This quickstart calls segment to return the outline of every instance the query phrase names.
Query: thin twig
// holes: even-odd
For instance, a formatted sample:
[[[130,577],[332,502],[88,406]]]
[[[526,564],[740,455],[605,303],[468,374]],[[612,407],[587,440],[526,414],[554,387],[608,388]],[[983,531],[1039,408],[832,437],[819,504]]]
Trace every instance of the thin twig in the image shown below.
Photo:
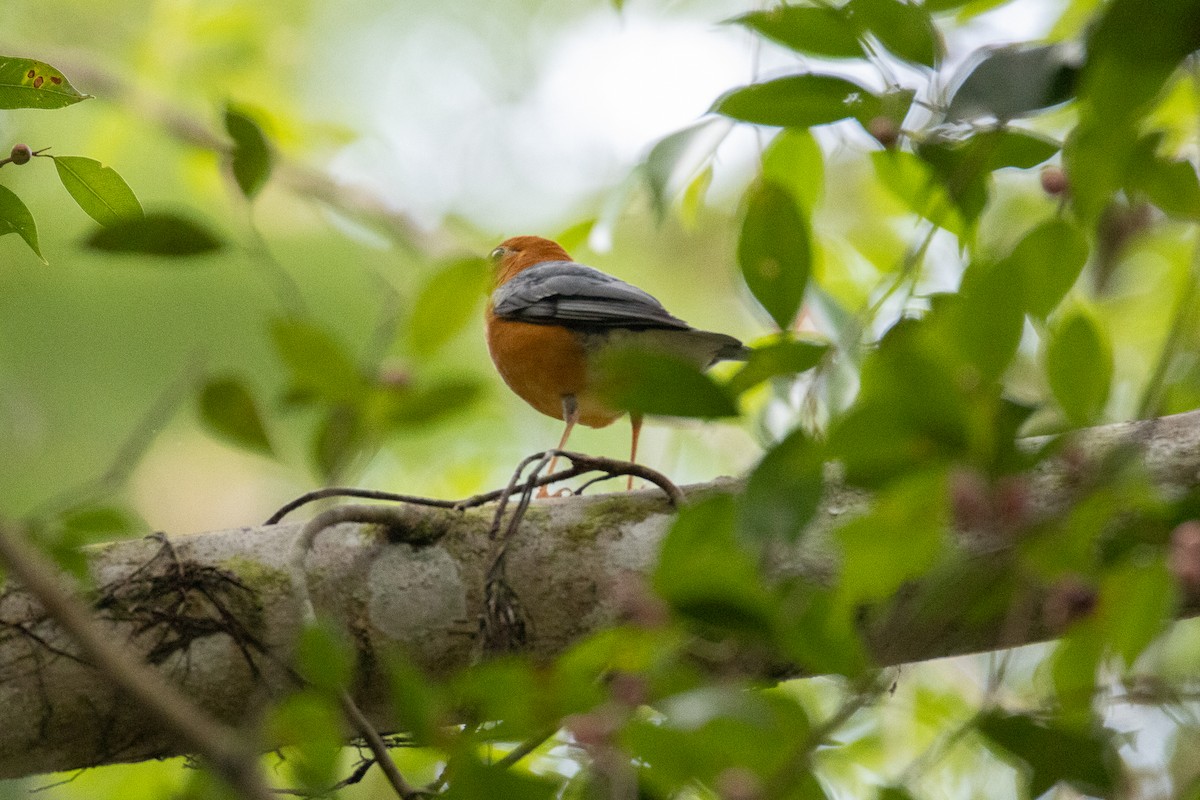
[[[0,558],[21,584],[74,640],[101,676],[156,718],[161,726],[179,739],[188,750],[201,756],[215,772],[246,798],[268,800],[273,794],[261,774],[256,757],[257,749],[237,731],[217,721],[171,685],[156,671],[130,654],[129,650],[106,631],[101,630],[83,602],[64,586],[63,580],[43,555],[24,540],[23,532],[0,525]]]
[[[507,768],[513,766],[525,757],[533,752],[557,732],[558,728],[554,727],[532,737],[522,742],[500,759],[496,761],[494,766],[501,768]]]
[[[572,467],[547,475],[541,475],[529,479],[523,484],[535,489],[595,471],[607,472],[606,477],[632,475],[654,484],[664,491],[673,506],[680,507],[685,501],[683,494],[666,476],[648,467],[631,462],[592,456],[570,451],[546,451],[537,453],[522,460],[520,470],[549,453],[551,457],[556,453],[572,461]],[[333,497],[345,497],[459,510],[477,507],[511,495],[518,488],[514,482],[511,486],[478,494],[459,500],[446,500],[377,490],[348,487],[326,487],[308,492],[283,505],[264,522],[268,525],[276,524],[293,511],[317,501]]]

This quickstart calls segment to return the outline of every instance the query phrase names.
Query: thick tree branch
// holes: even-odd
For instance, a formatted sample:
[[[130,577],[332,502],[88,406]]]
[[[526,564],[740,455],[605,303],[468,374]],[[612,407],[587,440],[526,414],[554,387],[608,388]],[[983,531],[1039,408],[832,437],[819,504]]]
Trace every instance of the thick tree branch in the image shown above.
[[[63,576],[57,574],[41,553],[24,541],[21,532],[0,525],[0,559],[4,564],[78,647],[83,657],[96,668],[97,678],[110,684],[110,688],[122,693],[157,724],[165,736],[174,738],[186,751],[200,756],[242,796],[250,800],[272,800],[273,795],[260,773],[256,749],[236,731],[221,724],[188,700],[158,672],[128,653],[120,641],[106,636],[107,631],[96,623],[86,605],[65,588]],[[83,666],[82,660],[71,660],[78,666]]]
[[[108,639],[148,658],[158,671],[209,713],[230,725],[244,722],[272,698],[293,689],[289,652],[301,621],[288,563],[303,524],[283,524],[172,538],[175,559],[162,558],[162,540],[121,541],[88,552]],[[468,663],[476,652],[492,550],[493,510],[403,506],[379,511],[378,524],[339,524],[322,531],[305,558],[306,584],[316,613],[337,622],[350,634],[358,650],[358,670],[351,694],[373,724],[387,730],[392,724],[386,681],[376,666],[388,651],[400,647],[429,674],[446,675]],[[12,585],[0,597],[0,708],[5,709],[5,725],[0,727],[0,777],[168,755],[191,749],[125,700],[89,663],[90,659],[27,591]],[[659,489],[590,497],[557,498],[531,504],[517,533],[507,544],[506,581],[531,619],[526,646],[535,657],[552,657],[581,637],[616,621],[622,612],[619,588],[651,570],[673,512]],[[965,546],[944,570],[863,619],[863,636],[878,663],[891,664],[1017,645],[1050,638],[1039,597],[1018,597],[996,617],[964,619],[958,599],[998,591],[989,581],[1012,555],[1009,543],[989,541],[986,547]],[[1082,432],[1071,451],[1094,465],[1115,447],[1132,445],[1154,483],[1166,493],[1200,486],[1200,411],[1154,421],[1109,426]],[[770,568],[778,574],[826,584],[836,579],[838,563],[830,532],[869,507],[867,495],[831,483],[819,514],[797,548],[776,553]],[[1048,461],[1032,482],[1030,501],[1038,513],[1052,515],[1078,492],[1078,459]],[[687,488],[688,498],[737,486],[731,481]],[[1180,613],[1197,614],[1194,602]]]

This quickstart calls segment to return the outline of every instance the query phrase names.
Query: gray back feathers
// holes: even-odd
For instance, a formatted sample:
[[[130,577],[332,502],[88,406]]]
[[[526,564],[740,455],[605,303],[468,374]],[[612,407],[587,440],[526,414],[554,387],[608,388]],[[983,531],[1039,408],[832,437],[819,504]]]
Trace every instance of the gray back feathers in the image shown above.
[[[672,315],[653,296],[625,282],[594,269],[574,262],[554,261],[539,264],[523,271],[495,291],[492,296],[495,313],[502,318],[535,323],[556,324],[571,328],[587,329],[620,328],[640,329],[659,328],[686,330],[691,326]]]

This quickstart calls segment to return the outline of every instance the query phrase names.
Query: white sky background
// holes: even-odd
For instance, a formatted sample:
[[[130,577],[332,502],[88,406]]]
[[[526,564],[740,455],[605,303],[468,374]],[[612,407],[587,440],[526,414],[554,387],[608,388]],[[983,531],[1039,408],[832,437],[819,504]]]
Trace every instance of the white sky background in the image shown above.
[[[364,135],[334,158],[332,168],[348,181],[366,184],[432,228],[450,212],[500,234],[551,233],[596,210],[598,194],[621,183],[657,139],[698,119],[723,91],[761,76],[803,71],[806,65],[786,49],[757,40],[739,27],[718,23],[755,6],[722,1],[674,15],[646,2],[631,2],[620,15],[603,5],[572,19],[512,18],[503,5],[447,4],[444,11],[414,13],[403,4],[381,14],[330,18],[335,33],[322,44],[329,50],[317,59],[314,83],[330,82],[315,94],[324,105],[318,116],[330,116],[329,100],[338,106],[336,115]],[[1021,0],[981,17],[949,43],[952,64],[982,44],[1024,40],[1043,34],[1061,9],[1061,2]],[[719,196],[723,179],[742,180],[752,169],[758,138],[749,126],[738,126],[720,153],[716,189]],[[346,82],[344,68],[329,69],[328,61],[344,63],[348,52],[354,55],[353,72],[376,79]],[[848,70],[845,63],[823,67]]]

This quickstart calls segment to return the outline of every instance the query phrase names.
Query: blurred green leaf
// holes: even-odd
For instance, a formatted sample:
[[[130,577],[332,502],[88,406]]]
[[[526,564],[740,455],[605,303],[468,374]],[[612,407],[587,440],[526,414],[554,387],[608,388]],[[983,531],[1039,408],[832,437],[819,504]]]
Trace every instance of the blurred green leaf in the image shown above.
[[[781,329],[788,329],[801,306],[811,270],[812,246],[808,220],[802,216],[794,198],[782,187],[768,181],[761,181],[749,188],[745,214],[738,243],[738,260],[744,279],[753,295]]]
[[[338,404],[328,409],[314,433],[309,453],[323,481],[329,483],[344,475],[347,470],[363,452],[369,442],[367,429],[363,422],[360,410],[353,406]]]
[[[386,391],[379,398],[379,407],[381,422],[387,426],[410,426],[423,425],[464,410],[474,403],[483,392],[483,385],[476,379],[449,378],[427,384]]]
[[[963,284],[957,297],[937,297],[935,308],[948,324],[944,336],[955,348],[964,360],[977,368],[981,379],[988,382],[997,380],[1012,361],[1017,352],[1024,326],[1024,308],[1021,284],[1013,285],[1011,271],[1001,266],[978,261],[970,264],[964,274]]]
[[[919,157],[933,168],[933,179],[940,183],[946,195],[955,205],[968,225],[973,228],[987,205],[989,194],[990,168],[993,155],[998,151],[1003,136],[994,130],[974,135],[963,141],[947,141],[931,140],[918,144],[916,149]]]
[[[864,54],[856,26],[851,23],[844,9],[831,7],[813,7],[782,5],[763,11],[756,11],[734,18],[731,22],[742,25],[795,51],[821,57],[836,58],[863,58]]]
[[[270,334],[277,353],[289,372],[291,379],[291,393],[298,398],[307,399],[319,398],[334,402],[356,402],[363,396],[366,382],[354,358],[326,328],[313,321],[299,318],[279,318],[271,322]]]
[[[957,344],[947,339],[947,325],[937,317],[925,320],[902,320],[892,327],[864,361],[861,375],[862,387],[854,406],[832,426],[829,436],[830,457],[842,460],[849,482],[873,487],[911,471],[914,464],[932,464],[943,460],[968,458],[972,449],[973,407],[966,389],[972,385],[961,372]]]
[[[797,744],[811,736],[811,726],[804,712],[795,701],[780,692],[762,693],[732,687],[708,686],[663,699],[663,721],[635,719],[625,726],[619,742],[641,768],[640,778],[652,797],[674,797],[697,782],[711,786],[719,783],[728,770],[739,769],[765,782],[785,767]],[[793,800],[825,798],[819,787],[808,773],[797,774],[780,796]]]
[[[1089,313],[1076,309],[1066,314],[1051,330],[1045,349],[1045,369],[1052,392],[1072,424],[1082,427],[1092,423],[1102,414],[1108,398],[1113,372],[1113,356],[1108,338]]]
[[[77,541],[81,543],[118,539],[144,529],[144,524],[138,516],[128,508],[115,505],[90,505],[73,509],[63,514],[60,518],[61,525],[79,537]]]
[[[771,448],[749,474],[745,489],[738,502],[738,528],[750,541],[765,542],[776,541],[795,542],[816,513],[823,489],[823,449],[801,429],[797,429]]]
[[[91,249],[113,253],[178,257],[198,255],[214,252],[224,246],[222,240],[204,226],[189,218],[166,212],[150,212],[141,217],[124,217],[109,223],[107,227],[97,230],[87,238],[86,243]]]
[[[813,674],[843,675],[852,677],[860,675],[869,667],[871,662],[858,632],[857,607],[851,608],[838,598],[839,589],[816,586],[809,582],[798,582],[792,586],[780,605],[776,621],[775,640],[782,654],[791,662]]]
[[[287,764],[306,788],[323,792],[338,780],[337,769],[343,743],[344,722],[335,700],[313,691],[302,691],[288,697],[270,709],[265,729],[269,747],[291,747]]]
[[[800,204],[802,214],[819,205],[824,189],[824,160],[821,148],[811,131],[804,129],[784,129],[772,141],[762,156],[762,175],[763,179],[786,189]]]
[[[484,259],[466,258],[453,261],[441,267],[428,278],[418,293],[407,325],[410,344],[415,354],[422,356],[430,356],[446,343],[455,337],[474,319],[489,282],[488,264]]]
[[[747,360],[743,367],[728,380],[726,387],[733,395],[739,395],[771,378],[785,376],[794,376],[813,368],[824,358],[830,348],[828,344],[780,338],[751,349]]]
[[[202,389],[199,400],[201,421],[214,432],[234,443],[247,449],[271,456],[273,451],[257,402],[248,388],[240,380],[231,377],[210,380]]]
[[[1186,220],[1200,220],[1200,185],[1195,166],[1186,159],[1175,160],[1151,154],[1144,157],[1136,157],[1130,169],[1128,187],[1142,192],[1157,206],[1170,216]]]
[[[439,684],[404,656],[396,655],[388,660],[386,671],[389,679],[393,711],[397,722],[401,729],[410,733],[416,746],[431,746],[442,738],[440,727],[446,724],[447,715]]]
[[[554,800],[560,787],[560,779],[538,776],[525,771],[509,769],[502,766],[481,763],[475,756],[467,753],[460,753],[447,764],[448,778],[447,790],[441,796],[449,800]]]
[[[849,522],[836,531],[835,537],[843,556],[837,595],[839,602],[848,606],[883,600],[891,596],[906,582],[924,574],[934,566],[943,551],[948,521],[946,477],[942,471],[923,471],[893,481],[877,497],[868,513]]]
[[[706,625],[745,635],[751,634],[766,635],[770,630],[771,599],[763,584],[754,560],[738,542],[734,524],[736,505],[733,497],[723,494],[707,498],[682,509],[664,540],[658,564],[653,574],[653,584],[659,595],[681,614]]]
[[[542,731],[554,715],[554,698],[550,692],[543,675],[539,675],[528,661],[515,657],[503,657],[473,665],[456,676],[449,685],[450,698],[457,717],[477,723],[494,723],[478,733],[483,741],[516,740]]]
[[[0,236],[10,233],[18,233],[43,264],[47,263],[40,250],[36,225],[31,213],[18,196],[6,187],[0,185]]]
[[[709,419],[738,415],[737,406],[730,394],[710,377],[688,361],[660,352],[621,347],[606,351],[595,366],[596,390],[611,407],[636,413],[680,417],[695,417]]]
[[[296,668],[303,679],[317,689],[332,694],[348,688],[353,676],[355,655],[349,643],[327,623],[319,621],[303,628],[296,642]]]
[[[939,34],[931,19],[929,11],[921,5],[893,0],[851,0],[846,7],[846,12],[853,23],[866,28],[893,54],[909,62],[936,69],[940,63],[944,48]]]
[[[1055,217],[1036,226],[1025,235],[1005,261],[1005,268],[1012,271],[1024,297],[1024,305],[1032,316],[1043,320],[1056,308],[1074,284],[1086,263],[1088,255],[1088,246],[1085,236],[1075,223],[1061,217]]]
[[[255,198],[269,179],[273,166],[274,157],[269,143],[260,126],[244,109],[232,104],[226,107],[224,117],[225,128],[233,143],[230,159],[230,166],[236,182],[244,195],[249,199]]]
[[[1116,757],[1104,736],[1037,721],[1029,716],[993,711],[982,714],[975,726],[999,754],[1017,762],[1029,784],[1029,797],[1039,797],[1060,782],[1065,782],[1081,792],[1095,796],[1109,796],[1116,787],[1118,776],[1110,766]]]
[[[53,160],[61,182],[75,200],[82,210],[102,225],[109,226],[124,220],[141,218],[145,214],[132,190],[116,171],[93,159],[75,156],[53,156]]]
[[[936,177],[933,169],[914,154],[898,150],[883,150],[871,153],[870,157],[880,183],[905,204],[909,210],[961,238],[967,230],[967,221]]]
[[[1110,646],[1124,660],[1126,667],[1132,667],[1137,658],[1164,630],[1173,617],[1172,612],[1177,601],[1176,582],[1163,560],[1156,559],[1134,559],[1107,573],[1101,582],[1099,603],[1096,613]],[[1114,513],[1119,513],[1119,509],[1109,509]]]
[[[55,109],[65,107],[91,97],[77,91],[60,71],[44,62],[23,58],[0,56],[0,109],[34,108],[43,109]]]
[[[1074,96],[1078,67],[1069,46],[1059,43],[1045,45],[1003,47],[981,51],[980,58],[955,90],[946,111],[947,120],[960,121],[983,117],[993,117],[1002,122],[1021,117],[1063,103]]]
[[[843,119],[854,118],[865,124],[881,113],[881,99],[863,86],[847,79],[831,75],[813,74],[801,74],[750,85],[732,90],[718,99],[711,110],[741,121],[763,125],[797,128],[804,128],[832,123]]]
[[[687,180],[714,151],[730,130],[730,123],[713,117],[709,117],[665,137],[657,142],[646,157],[643,168],[650,191],[652,203],[660,221],[664,218],[672,196],[682,182]]]
[[[988,158],[985,170],[989,172],[1004,168],[1029,169],[1042,163],[1054,156],[1061,148],[1061,143],[1034,133],[1008,128],[1000,128],[977,136],[992,137],[992,145],[988,153]]]

